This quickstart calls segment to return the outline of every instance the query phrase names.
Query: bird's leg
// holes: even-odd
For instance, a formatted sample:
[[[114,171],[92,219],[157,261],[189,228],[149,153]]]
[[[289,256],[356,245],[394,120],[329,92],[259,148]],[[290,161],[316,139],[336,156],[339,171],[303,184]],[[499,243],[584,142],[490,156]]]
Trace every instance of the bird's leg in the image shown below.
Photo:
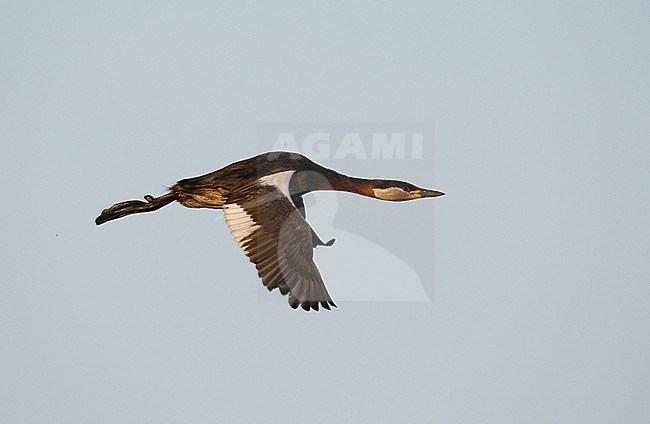
[[[172,192],[161,196],[155,197],[148,195],[144,196],[146,202],[138,200],[131,200],[117,203],[110,207],[103,210],[101,214],[95,221],[98,226],[108,221],[124,217],[131,214],[154,211],[178,199],[180,194],[176,192]]]

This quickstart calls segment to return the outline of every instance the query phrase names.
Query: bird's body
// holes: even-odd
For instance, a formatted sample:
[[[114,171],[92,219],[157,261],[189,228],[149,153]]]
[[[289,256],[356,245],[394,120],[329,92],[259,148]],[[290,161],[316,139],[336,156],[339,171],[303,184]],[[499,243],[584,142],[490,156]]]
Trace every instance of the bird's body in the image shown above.
[[[345,176],[315,163],[306,157],[297,153],[281,152],[269,152],[234,163],[214,172],[200,176],[181,180],[171,188],[169,193],[156,198],[149,195],[145,196],[145,202],[135,200],[118,203],[104,210],[96,220],[97,225],[131,214],[156,210],[174,201],[190,208],[202,208],[223,209],[226,221],[238,245],[255,265],[263,283],[270,291],[277,288],[285,295],[290,293],[289,302],[293,309],[300,305],[304,310],[335,307],[313,260],[313,249],[317,246],[330,246],[334,240],[324,243],[306,221],[306,216],[302,195],[313,191],[326,190],[345,191],[386,200],[397,201],[440,196],[442,192],[421,189],[404,182],[388,180],[370,180]]]

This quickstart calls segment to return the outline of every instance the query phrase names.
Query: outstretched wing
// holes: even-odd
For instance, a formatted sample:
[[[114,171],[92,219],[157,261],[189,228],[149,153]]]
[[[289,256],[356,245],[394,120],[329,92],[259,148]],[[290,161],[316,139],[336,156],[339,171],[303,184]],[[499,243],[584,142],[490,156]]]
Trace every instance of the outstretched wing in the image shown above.
[[[313,244],[312,237],[313,231],[290,199],[277,187],[268,185],[230,194],[224,205],[225,219],[238,245],[255,265],[264,285],[271,291],[277,287],[284,295],[289,294],[289,303],[294,310],[299,304],[304,310],[319,309],[319,305],[327,309],[335,305],[329,294],[313,259]]]

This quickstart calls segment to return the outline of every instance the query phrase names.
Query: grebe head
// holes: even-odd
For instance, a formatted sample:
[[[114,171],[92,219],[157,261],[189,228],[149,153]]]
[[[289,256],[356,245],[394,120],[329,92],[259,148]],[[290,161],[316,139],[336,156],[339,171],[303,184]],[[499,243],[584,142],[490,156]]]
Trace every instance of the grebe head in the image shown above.
[[[401,181],[389,180],[372,180],[372,189],[375,197],[382,200],[393,201],[403,201],[429,197],[434,197],[443,196],[444,192],[420,188],[409,183]]]

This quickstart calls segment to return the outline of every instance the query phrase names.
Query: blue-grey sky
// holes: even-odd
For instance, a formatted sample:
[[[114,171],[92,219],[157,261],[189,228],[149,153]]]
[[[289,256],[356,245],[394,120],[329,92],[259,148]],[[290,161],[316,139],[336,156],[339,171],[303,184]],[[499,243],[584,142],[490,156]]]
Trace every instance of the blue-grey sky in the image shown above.
[[[8,423],[247,423],[254,422],[371,423],[419,422],[464,423],[646,423],[650,421],[650,260],[650,173],[650,27],[648,2],[164,2],[4,1],[0,18],[0,137],[5,152],[0,158],[4,198],[0,297],[0,421]],[[310,194],[308,216],[323,239],[338,237],[334,247],[317,250],[316,259],[329,287],[344,298],[334,312],[312,314],[291,310],[277,292],[269,295],[232,239],[219,211],[193,211],[174,205],[153,214],[123,219],[97,228],[92,220],[113,202],[161,193],[178,179],[205,173],[259,152],[275,141],[262,138],[269,128],[292,131],[305,123],[333,134],[344,128],[384,129],[394,123],[424,123],[431,126],[420,158],[321,160],[327,166],[358,176],[398,178],[449,193],[442,198],[397,205],[344,194]],[[392,302],[363,295],[375,278],[381,290],[423,290],[415,301]]]

